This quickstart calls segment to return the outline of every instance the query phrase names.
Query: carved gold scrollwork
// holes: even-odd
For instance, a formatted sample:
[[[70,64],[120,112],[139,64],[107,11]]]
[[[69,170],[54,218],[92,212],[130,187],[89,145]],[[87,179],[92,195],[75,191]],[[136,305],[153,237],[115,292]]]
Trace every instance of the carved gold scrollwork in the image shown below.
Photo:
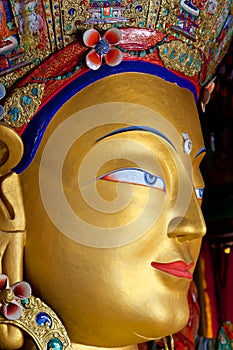
[[[38,298],[31,296],[30,299],[24,302],[23,313],[21,317],[17,320],[10,320],[0,316],[0,324],[11,324],[21,329],[25,332],[32,337],[39,350],[50,349],[54,348],[64,350],[72,350],[71,343],[66,332],[65,328],[57,316],[51,308],[50,308]]]
[[[41,103],[42,98],[44,90],[44,84],[33,83],[21,88],[17,88],[10,97],[6,99],[4,106],[5,112],[4,120],[9,126],[18,128],[29,122],[31,118],[38,109]]]
[[[178,41],[172,41],[163,45],[159,49],[160,56],[163,62],[165,67],[168,68],[185,73],[188,76],[193,76],[200,72],[201,68],[202,60],[200,52],[196,49],[192,49],[182,42],[177,40]]]

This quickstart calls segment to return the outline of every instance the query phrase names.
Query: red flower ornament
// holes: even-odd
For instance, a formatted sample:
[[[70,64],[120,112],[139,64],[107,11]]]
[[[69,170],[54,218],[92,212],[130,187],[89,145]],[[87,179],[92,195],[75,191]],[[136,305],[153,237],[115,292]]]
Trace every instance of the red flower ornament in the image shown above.
[[[9,281],[7,276],[1,273],[0,278],[0,311],[5,317],[6,318],[10,320],[16,320],[20,318],[22,314],[23,310],[23,308],[20,301],[23,300],[28,299],[31,295],[31,289],[30,285],[26,282],[18,282],[9,287]]]
[[[121,33],[119,29],[115,28],[110,28],[104,35],[102,39],[100,35],[96,29],[90,29],[85,32],[83,36],[83,41],[86,46],[92,48],[86,57],[86,63],[89,68],[93,70],[99,69],[102,63],[102,58],[104,57],[106,63],[110,66],[115,66],[120,64],[123,58],[122,52],[117,48],[113,46],[118,43],[121,39]]]

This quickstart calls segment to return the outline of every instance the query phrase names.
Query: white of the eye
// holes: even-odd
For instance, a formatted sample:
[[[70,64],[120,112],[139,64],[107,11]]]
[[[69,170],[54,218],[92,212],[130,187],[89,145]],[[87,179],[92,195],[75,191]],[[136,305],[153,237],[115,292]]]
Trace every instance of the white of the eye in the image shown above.
[[[157,188],[163,190],[165,189],[165,185],[164,180],[160,178],[155,176],[140,169],[120,169],[120,170],[110,173],[106,174],[99,179],[104,179],[112,181],[122,182],[135,184],[144,185],[151,187]],[[145,174],[147,174],[156,179],[154,183],[152,184],[148,183],[145,179]]]
[[[159,178],[157,178],[156,184],[156,188],[160,189],[165,191],[165,183],[163,179]]]
[[[195,188],[195,192],[196,192],[197,199],[202,199],[203,197],[204,192],[204,188]]]

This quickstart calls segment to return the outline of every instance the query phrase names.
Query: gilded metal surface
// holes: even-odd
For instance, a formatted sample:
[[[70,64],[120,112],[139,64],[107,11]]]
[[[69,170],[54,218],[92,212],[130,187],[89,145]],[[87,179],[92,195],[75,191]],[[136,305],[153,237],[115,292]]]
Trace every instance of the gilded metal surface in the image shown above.
[[[0,78],[1,82],[2,83],[8,88],[12,87],[17,80],[21,78],[35,66],[35,64],[33,63],[31,63],[27,65],[18,69],[2,74],[0,74]]]
[[[204,81],[200,82],[203,85],[211,79],[215,73],[217,65],[218,65],[226,53],[233,31],[230,15],[230,11],[232,4],[232,0],[216,1],[209,1],[199,2],[197,6],[198,9],[195,16],[190,13],[189,16],[182,8],[181,3],[185,3],[183,1],[173,0],[162,0],[162,8],[159,14],[159,18],[155,28],[161,30],[176,37],[188,46],[186,49],[182,49],[183,52],[189,51],[192,52],[191,48],[199,50],[199,55],[194,49],[194,54],[197,65],[193,64],[189,67],[178,63],[173,61],[167,62],[167,66],[173,69],[183,72],[188,76],[192,76],[194,72],[201,72],[201,56],[207,60],[207,72],[204,73]],[[190,68],[194,68],[193,72]]]
[[[113,26],[122,27],[147,28],[154,30],[158,30],[170,35],[180,40],[184,44],[179,46],[175,44],[174,49],[178,50],[182,47],[182,54],[185,55],[189,51],[193,51],[195,63],[184,62],[184,59],[177,61],[173,59],[169,60],[168,56],[165,57],[166,67],[182,72],[189,76],[193,76],[201,71],[201,55],[204,55],[209,62],[207,76],[207,80],[212,76],[216,67],[223,55],[232,34],[232,28],[226,26],[230,26],[230,18],[228,18],[231,4],[231,0],[225,0],[221,2],[204,1],[194,5],[190,3],[190,9],[185,1],[175,0],[147,1],[145,0],[129,0],[125,2],[119,1],[122,10],[118,19],[113,16],[103,16],[104,5],[101,1],[99,12],[95,9],[93,0],[82,0],[76,1],[60,0],[56,5],[56,10],[53,10],[54,17],[60,18],[55,21],[57,27],[57,31],[63,33],[62,39],[60,38],[61,43],[64,39],[64,46],[76,39],[79,30],[83,31],[91,27],[94,27],[99,30],[105,30]],[[221,36],[220,34],[222,30],[226,32]],[[176,55],[181,54],[177,50]],[[58,8],[63,9],[60,13]],[[199,54],[195,50],[199,49]],[[111,11],[116,10],[112,7]]]
[[[48,349],[49,341],[55,338],[60,340],[62,344],[62,349],[67,350],[72,350],[71,343],[68,337],[66,330],[57,316],[49,307],[38,298],[31,296],[29,300],[23,309],[23,313],[20,319],[14,321],[6,319],[0,315],[0,324],[14,325],[14,326],[18,327],[31,336],[38,348],[40,350]],[[45,324],[40,326],[36,322],[36,316],[40,313],[45,313],[50,317],[51,321],[51,325],[45,323]]]
[[[190,280],[185,278],[177,278],[151,267],[151,261],[169,262],[181,260],[196,263],[205,226],[200,207],[193,187],[204,187],[198,165],[202,157],[194,157],[203,146],[203,141],[194,99],[191,92],[154,76],[137,73],[125,73],[105,78],[88,86],[74,96],[63,105],[50,122],[36,155],[31,164],[21,175],[27,224],[27,239],[25,249],[25,264],[27,280],[35,291],[61,318],[72,343],[104,347],[118,347],[142,342],[176,332],[186,324],[189,316],[188,305],[186,301]],[[99,176],[129,166],[139,167],[166,179],[167,193],[141,186],[105,181],[90,181]],[[115,243],[141,229],[142,236],[118,247],[95,247],[77,242],[79,236],[96,238],[91,228],[107,236],[115,235]],[[119,127],[144,125],[158,130],[171,140],[176,151],[160,137],[146,132],[126,132],[96,143],[97,139]],[[188,133],[194,144],[190,156],[184,152],[182,132]],[[78,225],[70,219],[69,214],[81,219]],[[151,224],[151,219],[161,209],[161,216]],[[66,199],[62,202],[56,198],[60,190]],[[67,228],[74,234],[70,239],[66,232]],[[115,205],[127,204],[120,211]],[[65,229],[61,228],[55,220],[60,220]],[[172,230],[172,224],[178,221],[178,226]],[[60,135],[56,143],[52,143],[56,135]],[[99,200],[92,205],[96,193]],[[183,211],[183,205],[186,201],[187,210]],[[138,224],[133,229],[129,224]],[[190,190],[190,199],[186,196]],[[77,132],[79,137],[73,139]]]
[[[30,119],[34,114],[40,106],[44,90],[44,84],[32,83],[21,88],[17,88],[12,95],[6,99],[4,106],[5,111],[4,120],[7,124],[13,127],[20,127],[26,123],[30,121]]]
[[[155,29],[157,21],[158,21],[158,17],[162,1],[158,1],[154,2],[155,1],[150,1],[148,9],[148,13],[146,25],[148,27],[146,28]]]
[[[166,263],[177,261],[194,262],[192,273],[197,259],[205,226],[194,188],[204,187],[198,167],[202,157],[194,158],[203,145],[195,103],[191,93],[156,77],[144,74],[126,73],[102,79],[85,88],[64,104],[50,123],[32,164],[21,175],[27,223],[27,238],[24,257],[25,231],[24,211],[19,177],[11,172],[12,167],[19,161],[24,147],[7,132],[0,146],[1,163],[0,240],[1,268],[13,282],[21,279],[24,260],[27,278],[35,291],[61,316],[70,338],[75,346],[79,343],[106,347],[123,346],[161,337],[180,330],[188,320],[187,292],[190,281],[186,278],[179,278],[151,267],[151,261]],[[99,29],[106,29],[113,26],[156,29],[172,36],[158,51],[166,67],[193,76],[201,70],[201,52],[209,62],[208,75],[212,74],[225,49],[224,46],[229,38],[220,34],[226,20],[231,1],[215,2],[199,2],[199,8],[193,16],[182,11],[182,1],[172,0],[151,1],[135,0],[125,2],[119,23],[95,21],[89,9],[90,0],[71,1],[65,0],[44,1],[48,33],[45,47],[38,52],[38,33],[33,36],[20,31],[19,18],[15,12],[22,48],[27,47],[28,66],[22,67],[20,71],[10,72],[2,79],[9,86],[35,64],[36,57],[42,60],[55,49],[76,40],[77,30],[84,30],[93,26]],[[16,91],[6,101],[5,107],[6,113],[5,122],[14,127],[20,127],[29,121],[40,105],[44,88],[44,84],[31,84]],[[148,172],[163,176],[167,185],[167,194],[146,187],[102,181],[97,178],[123,167],[134,167],[141,163]],[[113,236],[116,231],[120,234],[113,238],[114,243],[125,239],[125,233],[134,237],[136,229],[143,233],[140,237],[118,246],[109,247],[91,246],[78,240],[79,234],[84,234],[84,239],[90,235],[90,227]],[[96,140],[119,127],[147,125],[160,131],[173,141],[173,149],[157,136],[138,132],[121,134],[120,140],[117,135],[101,141],[100,148],[96,147]],[[6,329],[0,324],[0,348],[16,348],[22,345],[22,334],[8,324]],[[45,339],[27,313],[20,327],[39,339],[37,345]],[[85,132],[68,149],[61,169],[53,171],[60,160],[59,154],[77,131],[85,127]],[[108,211],[104,212],[102,207],[94,207],[85,202],[85,194],[94,199],[95,189]],[[189,155],[184,153],[182,133],[188,133],[194,145]],[[89,224],[87,230],[73,224],[65,210],[67,202],[73,216],[80,217],[82,225]],[[56,130],[62,135],[47,158],[43,158]],[[33,297],[30,311],[44,309],[45,305]],[[117,203],[127,203],[126,207],[117,212],[109,210],[117,197]],[[74,120],[75,115],[75,123],[64,132],[60,127],[64,121]],[[138,213],[142,214],[134,230],[129,229],[128,223],[134,222]],[[56,195],[60,187],[65,198],[64,203],[56,200]],[[150,218],[161,209],[161,216],[151,224]],[[82,185],[89,179],[88,187],[78,185],[79,171],[82,177]],[[41,184],[41,173],[45,176],[44,191]],[[82,167],[88,159],[86,171],[82,172]],[[62,228],[54,223],[61,218]],[[12,6],[23,2],[11,0]],[[70,237],[66,231],[67,227],[72,231]],[[51,202],[46,208],[48,196]],[[188,204],[184,212],[183,203]],[[148,193],[152,200],[148,203]],[[59,174],[62,180],[57,183]],[[191,194],[187,200],[187,191]]]
[[[134,27],[143,28],[147,27],[153,29],[155,28],[155,24],[157,19],[157,14],[160,8],[160,1],[152,2],[154,1],[141,0],[125,1],[125,6],[122,12],[122,20],[111,22],[107,20],[101,23],[97,21],[89,22],[91,15],[88,10],[90,6],[90,0],[73,1],[65,0],[60,0],[62,8],[65,9],[63,13],[63,23],[64,39],[66,44],[74,40],[75,40],[75,33],[79,30],[85,30],[90,27],[94,27],[100,30],[106,30],[116,24],[119,27]],[[75,10],[70,15],[69,11],[71,8]]]
[[[12,168],[16,166],[21,159],[21,158],[23,154],[23,144],[21,139],[19,135],[11,128],[4,124],[5,123],[0,122],[0,172],[0,176],[3,176],[11,172]]]
[[[54,30],[54,34],[56,42],[56,45],[57,49],[61,49],[64,45],[63,28],[62,30],[63,22],[63,17],[65,17],[65,14],[68,8],[62,7],[61,0],[52,0],[51,3],[51,9],[53,17]]]
[[[52,11],[51,6],[52,6],[49,0],[43,0],[43,4],[45,11],[46,23],[47,21],[48,34],[51,46],[51,50],[54,51],[59,48],[62,46],[58,46],[56,40],[55,41],[54,24],[52,18]]]
[[[77,27],[79,31],[80,30],[83,30],[89,27],[91,27],[84,24],[85,21],[88,17],[88,7],[89,3],[88,1],[64,0],[59,0],[59,1],[61,5],[60,6],[64,9],[62,19],[62,25],[63,29],[64,41],[65,45],[66,45],[70,42],[74,41],[77,33]],[[71,8],[75,10],[71,13],[68,12]],[[105,29],[105,27],[102,28]]]
[[[18,174],[12,173],[12,169],[20,160],[23,153],[23,144],[21,139],[18,134],[9,127],[2,123],[0,123],[0,207],[0,273],[7,274],[12,284],[22,279],[23,269],[23,255],[25,240],[25,219],[21,186]],[[15,349],[21,347],[23,343],[23,336],[20,330],[9,325],[0,325],[0,349]]]
[[[125,8],[122,16],[126,18],[126,23],[116,22],[117,26],[144,27],[151,29],[156,29],[175,36],[184,42],[199,48],[207,53],[210,49],[212,44],[218,36],[224,24],[231,6],[231,0],[225,0],[216,4],[215,8],[211,1],[207,1],[203,4],[199,4],[196,16],[188,14],[181,15],[183,10],[181,5],[182,1],[176,0],[146,1],[147,0],[134,0],[130,1],[126,1]],[[98,29],[107,29],[115,24],[107,21],[101,22],[86,23],[91,16],[88,10],[90,6],[91,0],[82,0],[76,1],[60,0],[61,6],[64,10],[62,20],[65,40],[67,43],[75,39],[76,26],[80,30],[86,29],[90,26],[94,26]],[[72,14],[69,13],[69,9],[73,9]]]
[[[8,77],[2,77],[7,87],[11,86],[17,79],[25,74],[33,65],[37,64],[39,60],[43,61],[50,53],[76,40],[81,31],[94,27],[99,30],[105,30],[113,26],[122,27],[145,28],[162,32],[180,40],[187,48],[182,48],[183,52],[198,49],[208,63],[207,75],[204,80],[210,79],[227,48],[233,31],[229,14],[232,4],[232,0],[226,0],[219,2],[207,1],[195,3],[178,0],[162,0],[158,1],[146,0],[119,0],[116,6],[114,0],[109,2],[89,0],[54,0],[50,1],[46,0],[37,2],[28,1],[24,11],[19,11],[21,2],[17,0],[10,0],[18,29],[20,49],[24,51],[24,59],[17,71],[13,74],[9,71]],[[194,60],[199,64],[185,65],[172,59],[168,64],[166,56],[166,66],[184,73],[189,76],[193,76],[201,71],[200,58]],[[39,30],[39,21],[44,24]]]
[[[165,32],[175,36],[184,42],[191,45],[196,48],[200,48],[208,57],[208,53],[212,45],[217,39],[230,11],[231,1],[229,0],[225,0],[222,2],[216,2],[214,5],[212,1],[199,2],[198,9],[196,16],[189,15],[185,23],[185,17],[182,13],[181,1],[177,0],[163,0],[159,15],[159,18],[156,24],[156,29],[161,30],[162,28]]]
[[[193,76],[197,74],[201,70],[202,58],[200,53],[197,49],[192,49],[188,46],[182,42],[177,40],[175,40],[165,44],[159,48],[160,56],[166,68],[170,68],[183,73],[188,76]]]

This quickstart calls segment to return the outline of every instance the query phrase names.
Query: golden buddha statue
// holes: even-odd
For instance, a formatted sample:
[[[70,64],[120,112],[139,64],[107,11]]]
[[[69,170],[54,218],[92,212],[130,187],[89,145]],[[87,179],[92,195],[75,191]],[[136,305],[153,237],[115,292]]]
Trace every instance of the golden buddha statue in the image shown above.
[[[95,29],[85,31],[82,41],[72,43],[53,55],[30,74],[22,79],[5,103],[6,112],[4,122],[1,126],[1,211],[2,223],[0,239],[2,274],[7,275],[11,285],[22,279],[24,262],[24,280],[30,283],[33,293],[53,309],[64,325],[74,349],[103,348],[135,348],[136,344],[151,340],[158,340],[182,329],[187,323],[189,316],[187,294],[199,252],[202,238],[206,229],[201,210],[201,202],[204,186],[199,166],[205,152],[195,99],[200,91],[196,72],[190,77],[190,71],[195,70],[193,65],[186,75],[164,66],[157,52],[164,42],[168,51],[177,39],[164,39],[160,33],[146,29],[110,28],[102,39]],[[23,346],[23,336],[17,328],[17,320],[0,325],[0,348],[14,349]],[[41,103],[28,119],[24,117],[35,95]],[[139,50],[149,55],[148,61],[139,57],[129,60],[133,45]],[[14,94],[20,94],[21,107],[12,105]],[[81,62],[87,46],[91,48],[86,57],[86,66]],[[12,107],[18,108],[18,112],[12,117]],[[47,348],[63,349],[50,344]],[[2,306],[7,305],[6,300],[2,298]],[[101,66],[103,57],[107,63]],[[25,108],[25,113],[21,112],[20,107]]]
[[[101,347],[115,347],[135,344],[150,339],[159,338],[180,330],[187,322],[189,314],[186,296],[197,259],[205,226],[196,192],[204,186],[198,166],[203,156],[203,141],[192,93],[152,75],[133,73],[126,73],[112,77],[107,77],[78,93],[59,110],[47,129],[37,153],[30,166],[20,175],[22,186],[27,226],[27,236],[25,248],[25,266],[27,278],[36,294],[56,311],[63,321],[71,340],[78,343]],[[189,134],[193,149],[189,155],[184,151],[183,131]],[[16,205],[22,206],[17,195]],[[132,80],[137,87],[132,86]],[[159,95],[159,100],[153,97]]]

